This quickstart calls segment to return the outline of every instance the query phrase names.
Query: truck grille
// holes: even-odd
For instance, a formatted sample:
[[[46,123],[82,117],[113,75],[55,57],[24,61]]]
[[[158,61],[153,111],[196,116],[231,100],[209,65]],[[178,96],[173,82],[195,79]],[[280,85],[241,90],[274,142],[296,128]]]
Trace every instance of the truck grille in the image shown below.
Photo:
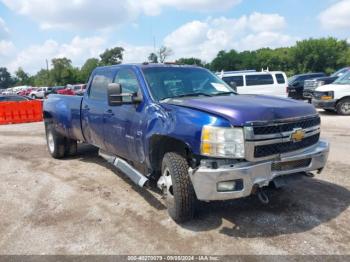
[[[292,131],[296,128],[301,128],[305,129],[311,127],[320,125],[321,121],[320,122],[320,117],[315,117],[313,118],[290,123],[284,123],[275,125],[265,126],[261,126],[253,127],[254,133],[256,135],[261,135],[278,133]]]
[[[300,142],[295,143],[291,141],[291,142],[273,144],[267,145],[257,146],[255,147],[254,156],[256,158],[267,157],[265,156],[276,155],[286,153],[287,153],[309,147],[315,144],[319,141],[320,134],[316,134],[307,138]]]
[[[321,121],[319,116],[316,115],[311,117],[268,123],[263,125],[259,122],[255,123],[250,123],[250,126],[245,126],[245,139],[246,159],[249,161],[258,161],[278,158],[282,154],[284,154],[310,147],[318,143],[320,136],[320,127]]]
[[[312,160],[309,158],[310,159],[305,159],[293,161],[283,162],[276,162],[272,163],[271,170],[274,171],[280,172],[283,171],[295,170],[296,169],[308,167],[311,163]]]
[[[317,87],[317,81],[313,80],[306,80],[304,83],[304,90],[315,90]]]

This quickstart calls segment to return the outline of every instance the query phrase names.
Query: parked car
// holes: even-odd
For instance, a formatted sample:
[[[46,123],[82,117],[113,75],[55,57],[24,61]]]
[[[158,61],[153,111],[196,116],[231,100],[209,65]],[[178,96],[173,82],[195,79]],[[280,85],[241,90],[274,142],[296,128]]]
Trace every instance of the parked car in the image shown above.
[[[316,89],[313,94],[313,99],[312,101],[315,107],[323,109],[327,111],[335,111],[341,115],[350,115],[350,72],[349,72],[331,84],[322,86],[317,88]]]
[[[79,85],[74,85],[73,88],[74,93],[75,91],[75,95],[81,95],[79,96],[83,95],[86,90],[86,86],[88,85],[84,84],[77,84]]]
[[[305,81],[307,80],[328,76],[324,73],[308,73],[306,74],[301,74],[293,76],[292,77],[288,79],[288,87],[287,89],[288,97],[291,98],[299,100],[305,100],[309,98],[304,96],[303,94]]]
[[[29,88],[24,90],[23,90],[19,92],[18,93],[19,96],[29,96],[30,94],[33,90],[33,88]]]
[[[232,72],[223,72],[218,76],[233,88],[240,94],[259,94],[270,95],[275,96],[286,97],[287,80],[286,73],[278,71],[274,72],[256,72],[249,70],[250,71]]]
[[[27,101],[32,100],[31,98],[19,96],[20,95],[0,95],[0,102],[14,102]]]
[[[2,95],[15,95],[15,94],[12,88],[7,88],[6,90],[2,92]]]
[[[37,87],[39,88],[35,88],[29,93],[29,97],[31,97],[33,99],[43,99],[45,97],[45,93],[48,91],[48,87]]]
[[[312,99],[313,95],[313,91],[318,87],[325,85],[331,84],[332,83],[338,79],[343,76],[347,73],[350,72],[350,67],[346,67],[339,70],[330,76],[326,77],[322,77],[311,80],[309,80],[305,81],[304,90],[303,96],[309,99]]]
[[[75,93],[73,89],[73,85],[72,87],[68,86],[63,89],[57,90],[57,94],[66,95],[75,95]]]
[[[46,99],[49,95],[53,94],[57,94],[58,91],[65,89],[65,86],[56,86],[52,87],[49,87],[47,91],[45,93],[45,97]]]
[[[247,95],[240,95],[233,91],[226,83],[206,69],[193,66],[180,66],[160,64],[147,64],[133,65],[124,64],[120,65],[96,68],[93,72],[83,97],[73,96],[51,95],[44,103],[44,113],[47,142],[49,152],[53,158],[63,158],[77,153],[77,140],[99,147],[101,156],[114,165],[139,186],[151,185],[150,180],[154,180],[159,188],[163,192],[170,216],[177,222],[182,222],[192,219],[196,208],[197,199],[203,201],[227,200],[241,198],[256,193],[264,204],[269,200],[263,188],[272,184],[279,188],[289,179],[293,180],[302,174],[308,174],[312,171],[321,172],[325,165],[329,150],[329,143],[320,139],[320,117],[312,105],[292,100],[269,96]]]

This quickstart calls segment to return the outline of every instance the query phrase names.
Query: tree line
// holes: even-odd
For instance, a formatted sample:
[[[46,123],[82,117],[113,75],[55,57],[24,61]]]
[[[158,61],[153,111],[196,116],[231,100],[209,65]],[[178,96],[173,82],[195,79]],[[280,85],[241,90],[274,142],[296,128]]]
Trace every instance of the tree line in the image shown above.
[[[194,57],[177,59],[175,62],[180,64],[197,65],[219,72],[223,70],[228,71],[254,69],[258,71],[267,68],[272,71],[284,71],[290,76],[296,74],[312,72],[325,72],[329,74],[345,66],[350,66],[350,45],[347,41],[329,37],[330,38],[310,39],[299,41],[293,46],[273,49],[265,48],[253,51],[247,51],[239,52],[235,50],[224,51],[220,51],[217,55],[210,63]],[[34,75],[30,75],[20,68],[12,76],[5,67],[0,67],[0,88],[23,85],[40,86],[44,86],[65,85],[71,83],[86,83],[92,71],[98,66],[114,65],[122,63],[124,50],[122,46],[105,50],[98,58],[88,58],[81,68],[72,66],[72,61],[68,58],[56,58],[51,60],[51,69],[42,69]],[[148,57],[148,62],[157,63],[164,63],[173,53],[172,49],[162,46],[157,52],[151,53]]]

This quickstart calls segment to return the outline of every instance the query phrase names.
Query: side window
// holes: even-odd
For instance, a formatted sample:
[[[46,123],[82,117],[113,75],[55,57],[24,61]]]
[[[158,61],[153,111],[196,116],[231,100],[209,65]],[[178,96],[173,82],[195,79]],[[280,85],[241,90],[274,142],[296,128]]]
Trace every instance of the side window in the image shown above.
[[[229,86],[231,82],[235,82],[237,86],[238,87],[240,87],[244,86],[243,80],[243,76],[231,76],[227,77],[223,77],[223,79],[222,80],[226,82]]]
[[[92,83],[91,84],[89,96],[91,99],[98,100],[106,100],[107,98],[107,88],[109,83],[112,83],[112,73],[107,71],[102,71],[104,72],[97,72],[93,77]]]
[[[286,81],[283,74],[276,74],[276,79],[278,84],[285,84],[286,82]]]
[[[115,78],[114,82],[117,83],[121,84],[122,89],[122,93],[129,93],[133,94],[138,92],[140,88],[139,87],[139,83],[136,76],[132,70],[130,69],[121,69],[117,74],[116,78]],[[131,102],[131,97],[123,97],[123,102]]]
[[[260,74],[258,75],[246,75],[246,84],[247,86],[264,85],[270,85],[274,84],[273,78],[271,74]]]

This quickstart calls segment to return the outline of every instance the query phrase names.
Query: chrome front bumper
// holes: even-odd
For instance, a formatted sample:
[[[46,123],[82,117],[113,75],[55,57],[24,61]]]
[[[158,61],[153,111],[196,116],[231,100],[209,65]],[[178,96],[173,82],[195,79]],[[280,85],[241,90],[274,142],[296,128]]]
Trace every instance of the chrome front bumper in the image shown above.
[[[309,148],[295,152],[281,155],[279,160],[275,161],[249,162],[244,162],[233,165],[222,165],[215,169],[208,167],[203,163],[198,169],[190,169],[190,176],[198,199],[204,201],[225,200],[241,198],[251,195],[254,187],[262,187],[266,186],[277,177],[304,172],[308,172],[321,170],[325,167],[329,151],[329,143],[321,139],[317,144]],[[309,165],[305,167],[283,171],[272,171],[272,165],[278,163],[278,164],[293,161],[302,160],[305,159],[312,159]],[[236,191],[226,192],[217,192],[217,184],[220,182],[231,181],[242,181],[242,188]]]

